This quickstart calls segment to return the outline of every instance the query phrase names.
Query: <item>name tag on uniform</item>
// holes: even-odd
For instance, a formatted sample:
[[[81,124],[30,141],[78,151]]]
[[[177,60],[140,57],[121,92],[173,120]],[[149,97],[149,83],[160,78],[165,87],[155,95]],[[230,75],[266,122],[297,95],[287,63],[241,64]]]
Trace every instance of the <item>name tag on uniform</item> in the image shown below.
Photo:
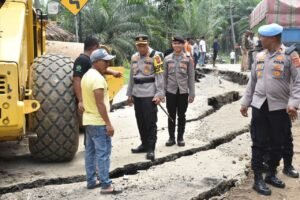
[[[264,64],[264,60],[259,60],[258,59],[257,64]]]
[[[148,65],[152,65],[152,62],[148,61],[144,61],[144,63]]]
[[[277,64],[284,65],[284,55],[277,55],[274,60],[274,63]]]
[[[284,64],[284,61],[282,60],[274,60],[274,63],[277,64]]]

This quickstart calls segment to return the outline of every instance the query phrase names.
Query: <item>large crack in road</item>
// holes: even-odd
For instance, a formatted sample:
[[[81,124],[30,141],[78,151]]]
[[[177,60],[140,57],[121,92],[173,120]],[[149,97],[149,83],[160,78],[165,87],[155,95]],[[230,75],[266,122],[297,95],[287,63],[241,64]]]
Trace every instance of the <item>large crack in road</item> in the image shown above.
[[[124,175],[135,174],[141,170],[146,170],[153,166],[160,165],[166,162],[173,161],[183,156],[189,156],[199,152],[208,150],[213,149],[222,144],[232,141],[235,137],[244,133],[248,132],[248,128],[244,128],[244,129],[237,132],[232,133],[223,137],[213,140],[207,145],[196,148],[190,149],[159,158],[152,162],[151,161],[134,163],[126,165],[123,167],[115,169],[109,173],[111,178],[116,178],[120,177]],[[27,189],[31,189],[48,185],[55,185],[66,184],[85,181],[85,175],[80,175],[78,176],[68,177],[64,178],[42,179],[27,183],[22,183],[7,187],[0,187],[0,194],[10,193]],[[210,115],[215,112],[223,106],[227,104],[239,100],[239,92],[233,91],[218,96],[209,98],[208,100],[209,104],[213,107],[211,111],[209,111],[202,115],[197,118],[188,120],[190,122],[200,120]]]

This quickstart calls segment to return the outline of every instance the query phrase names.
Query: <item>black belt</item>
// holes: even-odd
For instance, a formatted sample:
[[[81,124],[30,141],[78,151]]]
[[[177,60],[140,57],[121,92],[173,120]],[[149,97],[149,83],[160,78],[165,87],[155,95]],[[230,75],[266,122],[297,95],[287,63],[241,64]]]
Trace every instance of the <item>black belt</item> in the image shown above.
[[[135,78],[133,79],[135,84],[139,84],[150,83],[155,82],[155,78],[153,77],[149,78]]]

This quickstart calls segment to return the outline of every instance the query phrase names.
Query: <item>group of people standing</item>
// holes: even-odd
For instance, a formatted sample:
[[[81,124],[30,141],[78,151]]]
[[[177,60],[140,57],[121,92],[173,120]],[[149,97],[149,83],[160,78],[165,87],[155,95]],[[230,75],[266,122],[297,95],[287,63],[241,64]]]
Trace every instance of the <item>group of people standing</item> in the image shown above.
[[[168,125],[169,139],[166,143],[166,147],[176,144],[175,131],[175,126],[176,116],[178,116],[177,141],[178,146],[185,146],[184,137],[185,125],[186,121],[185,114],[189,103],[194,102],[195,92],[194,81],[195,73],[192,58],[185,52],[184,47],[185,41],[181,36],[172,37],[172,46],[173,52],[168,55],[164,58],[162,53],[153,49],[149,45],[149,40],[147,35],[138,35],[136,38],[136,46],[138,51],[131,57],[131,65],[130,76],[127,93],[129,105],[134,105],[136,119],[141,140],[141,144],[136,148],[132,149],[132,153],[146,153],[146,159],[155,160],[155,146],[157,138],[157,105],[166,100],[167,109],[169,114]]]
[[[292,165],[293,149],[291,126],[291,121],[296,120],[298,116],[297,112],[300,102],[300,59],[298,53],[287,48],[281,43],[281,33],[283,29],[279,24],[264,25],[258,29],[263,50],[254,55],[251,73],[240,111],[243,116],[248,117],[248,107],[252,107],[251,133],[252,145],[252,168],[254,172],[254,182],[253,189],[264,195],[270,195],[271,191],[267,183],[279,188],[284,188],[286,184],[275,175],[280,159],[284,157],[284,166],[283,173],[291,177],[298,178],[299,174]],[[169,147],[176,144],[180,147],[185,146],[184,137],[188,104],[193,102],[195,97],[195,69],[194,62],[191,56],[185,49],[185,41],[181,36],[171,37],[172,51],[165,58],[162,53],[150,47],[148,35],[138,35],[135,39],[137,51],[131,58],[130,77],[127,92],[129,106],[134,106],[136,120],[141,143],[137,148],[131,149],[132,153],[146,153],[146,159],[155,161],[155,150],[157,138],[157,119],[158,106],[162,107],[161,103],[166,101],[166,105],[168,113],[168,128],[169,138],[164,145]],[[99,47],[99,42],[93,38],[88,38],[85,42],[84,53],[77,58],[74,64],[74,88],[78,102],[78,107],[82,115],[86,138],[85,165],[87,177],[87,188],[91,189],[101,186],[101,194],[117,194],[122,191],[115,189],[109,177],[111,146],[111,138],[114,134],[114,129],[108,114],[109,108],[108,87],[104,77],[105,73],[118,77],[122,75],[118,72],[108,69],[109,62],[116,57],[111,55],[104,49]],[[204,47],[200,45],[199,55],[205,56],[206,50],[204,38],[202,38],[204,42],[200,42]],[[263,179],[264,163],[268,164],[268,172]],[[219,48],[216,37],[216,42],[213,46],[216,50],[214,59]],[[193,51],[198,52],[196,46],[192,46]],[[177,136],[175,130],[177,117]],[[267,154],[270,159],[264,159]],[[98,178],[101,183],[96,183]]]
[[[185,52],[193,58],[194,65],[195,69],[197,64],[204,67],[207,62],[207,46],[206,41],[204,36],[203,35],[199,41],[199,39],[195,40],[188,38],[185,41],[184,48]],[[213,42],[212,46],[211,46],[213,53],[212,58],[212,62],[214,68],[215,66],[217,55],[220,49],[220,47],[217,36],[215,36]]]
[[[149,40],[147,35],[138,35],[135,39],[137,51],[131,58],[131,63],[130,76],[127,93],[129,106],[134,105],[136,120],[141,141],[141,144],[137,148],[131,149],[132,153],[147,153],[145,158],[153,161],[155,158],[155,149],[157,137],[157,106],[166,100],[167,108],[169,115],[168,125],[169,135],[169,139],[166,143],[166,146],[172,146],[177,142],[178,146],[185,146],[184,135],[186,119],[185,114],[189,103],[193,103],[195,96],[195,92],[194,79],[195,75],[193,62],[191,57],[184,50],[184,40],[181,36],[172,37],[172,46],[173,52],[165,58],[162,53],[153,49],[149,45]],[[110,61],[116,57],[109,54],[106,49],[100,48],[98,40],[94,38],[87,38],[84,44],[84,52],[75,60],[73,70],[73,84],[78,103],[78,108],[84,130],[85,138],[85,161],[87,188],[92,189],[97,187],[101,187],[101,194],[117,194],[123,192],[114,187],[109,176],[111,148],[111,138],[114,134],[114,128],[110,120],[108,113],[110,109],[107,83],[104,77],[105,73],[118,77],[123,76],[118,72],[108,68]],[[177,140],[175,139],[176,116],[178,116]]]

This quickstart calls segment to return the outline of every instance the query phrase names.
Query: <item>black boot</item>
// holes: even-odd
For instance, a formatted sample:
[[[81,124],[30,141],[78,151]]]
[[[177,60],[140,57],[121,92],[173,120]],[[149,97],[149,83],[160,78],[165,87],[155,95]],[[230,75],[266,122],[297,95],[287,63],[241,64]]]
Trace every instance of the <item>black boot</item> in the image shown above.
[[[177,144],[177,145],[181,147],[185,146],[185,143],[183,139],[178,139]]]
[[[136,148],[132,149],[131,148],[132,153],[143,153],[147,152],[147,151],[146,147],[142,144]]]
[[[299,172],[291,165],[287,166],[284,166],[283,173],[288,176],[292,178],[299,178]]]
[[[265,182],[263,181],[262,174],[260,173],[255,173],[254,178],[254,182],[253,189],[260,194],[265,195],[271,195],[271,191],[267,186]]]
[[[154,150],[148,150],[146,155],[146,159],[149,160],[154,161],[155,159],[155,155]]]
[[[185,146],[185,143],[183,138],[184,132],[183,134],[184,130],[184,127],[182,132],[182,129],[178,134],[177,141],[177,145],[181,147]],[[181,127],[178,128],[183,129]]]
[[[275,187],[280,188],[285,188],[285,183],[279,179],[277,178],[275,174],[276,170],[271,170],[271,171],[267,173],[265,178],[265,182]]]
[[[172,146],[176,144],[175,139],[176,138],[169,138],[167,142],[164,144],[167,146]]]

